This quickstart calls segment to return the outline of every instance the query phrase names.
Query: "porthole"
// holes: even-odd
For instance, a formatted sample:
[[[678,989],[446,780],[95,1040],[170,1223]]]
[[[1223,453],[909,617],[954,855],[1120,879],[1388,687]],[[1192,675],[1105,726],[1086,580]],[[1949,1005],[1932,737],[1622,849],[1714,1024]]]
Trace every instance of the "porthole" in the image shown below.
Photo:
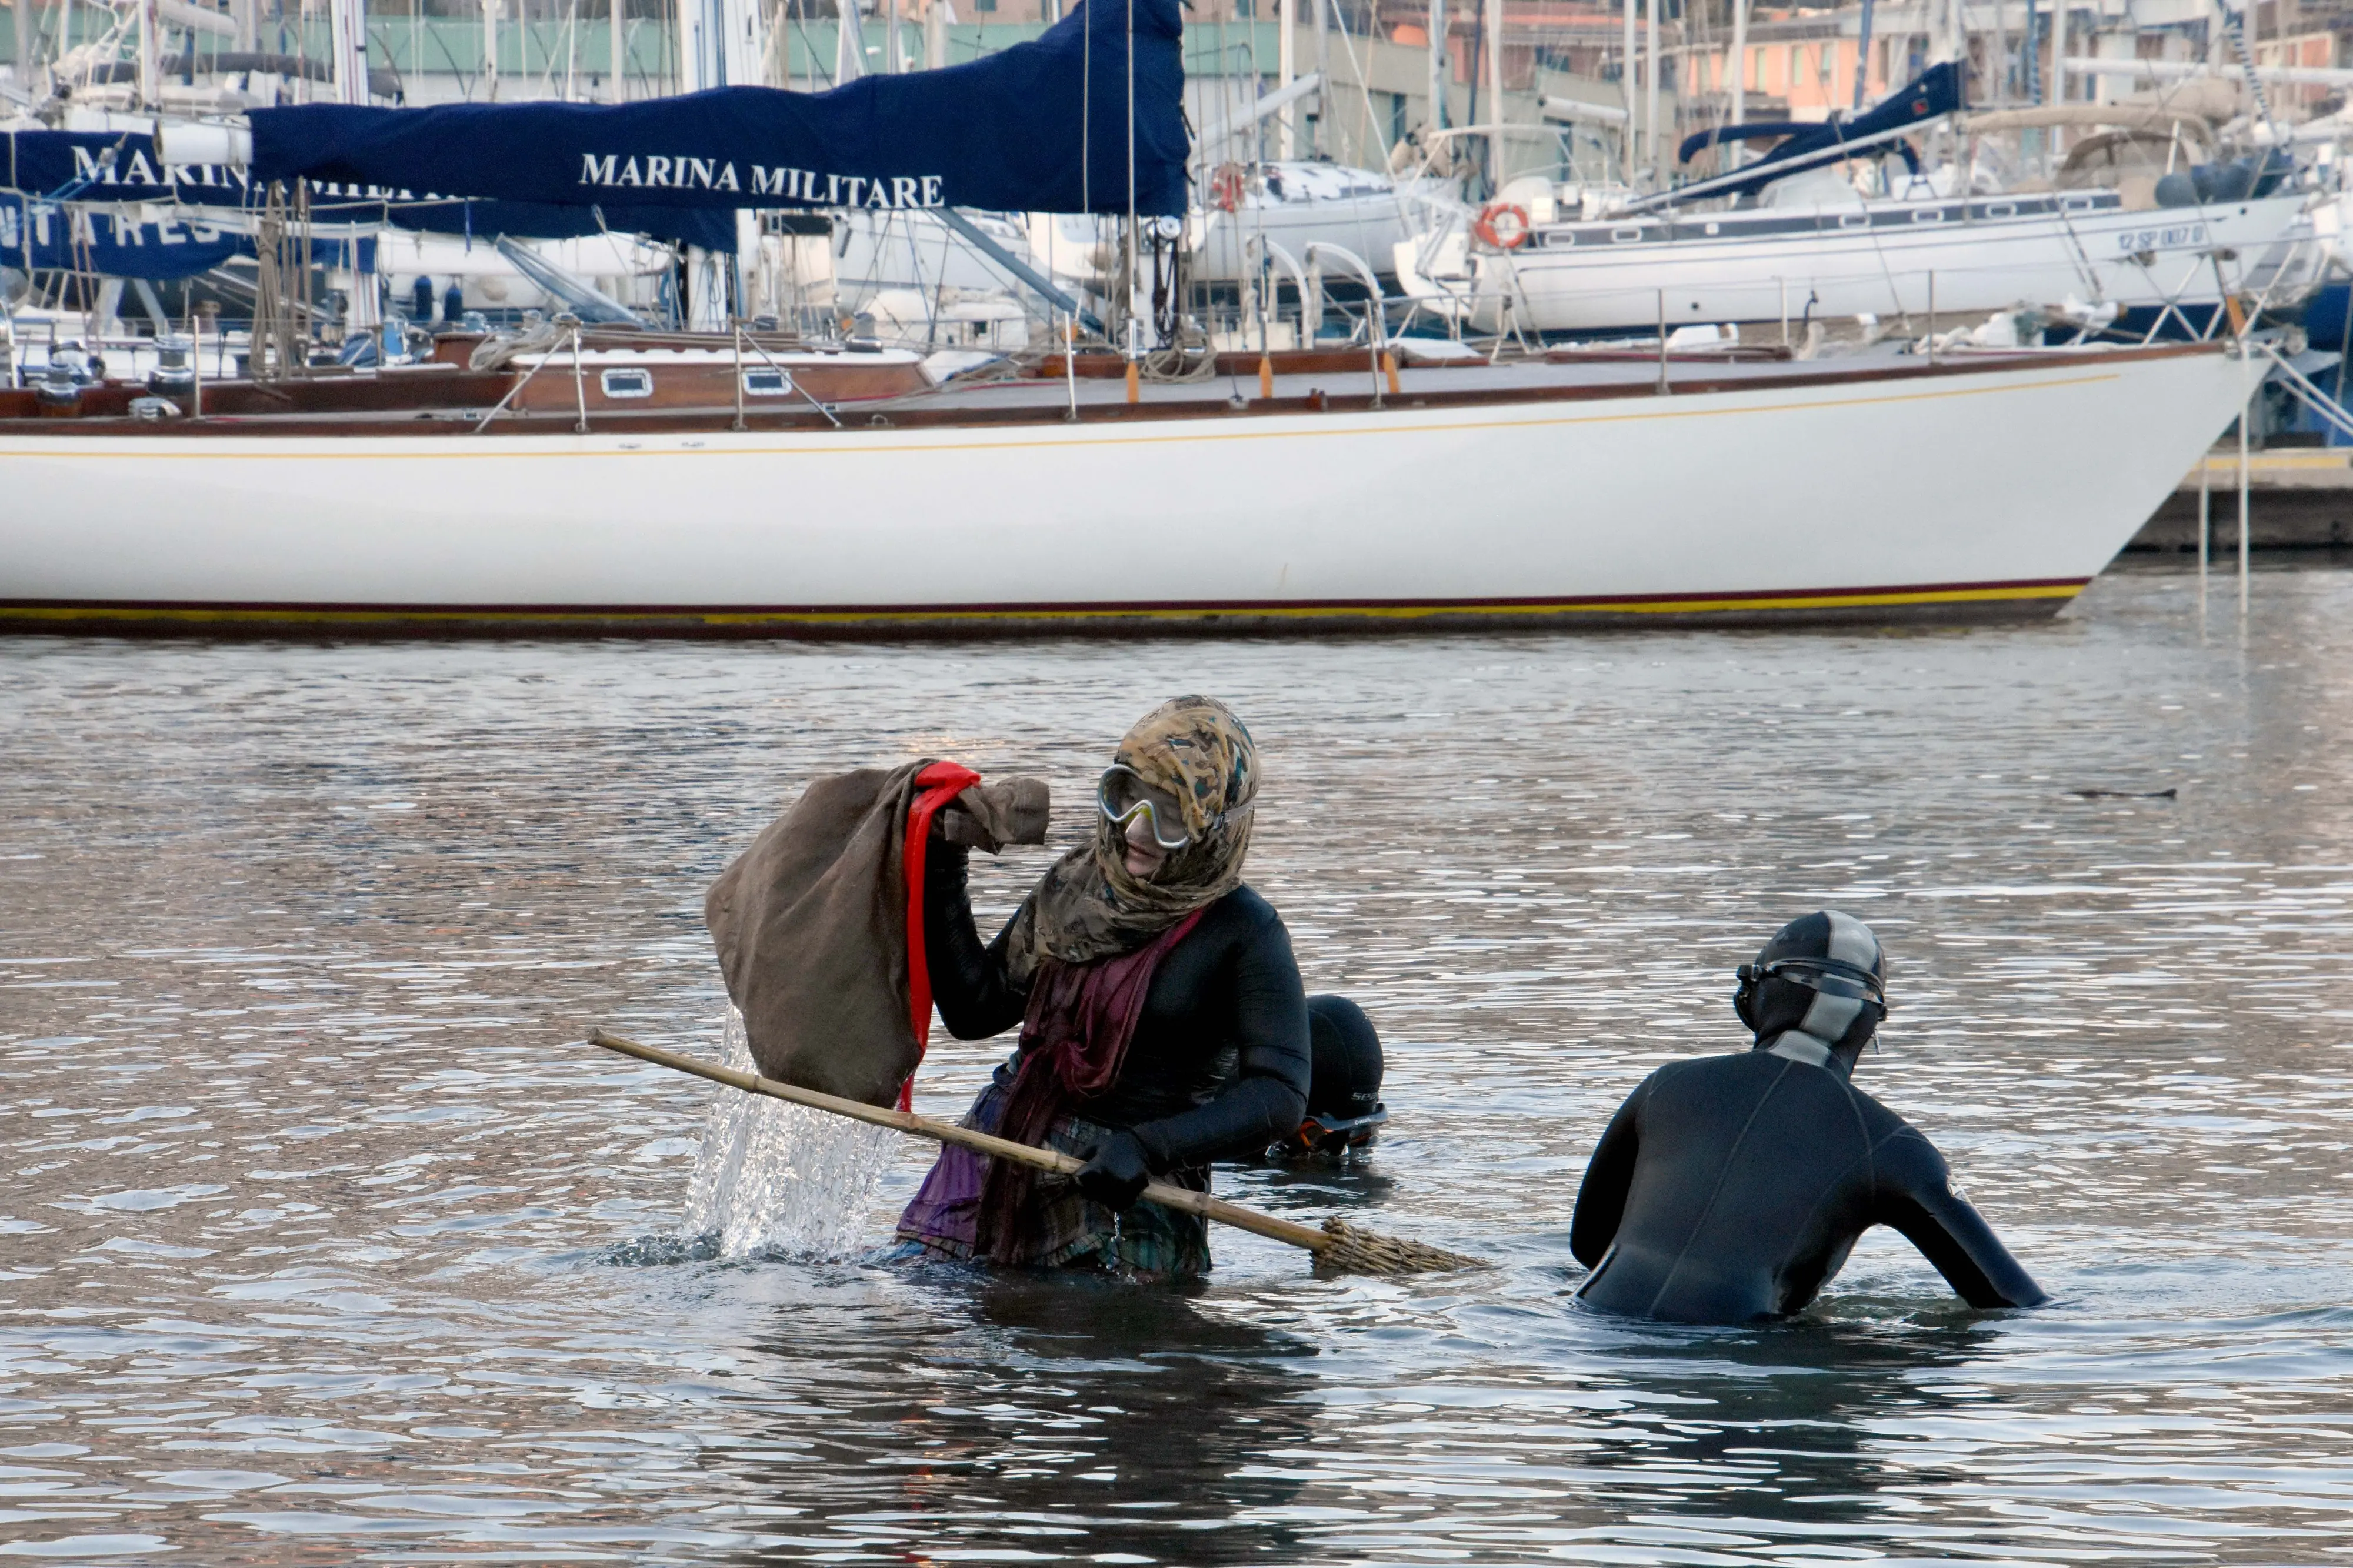
[[[600,386],[605,396],[609,399],[649,398],[654,391],[650,371],[640,369],[605,369],[600,374]]]

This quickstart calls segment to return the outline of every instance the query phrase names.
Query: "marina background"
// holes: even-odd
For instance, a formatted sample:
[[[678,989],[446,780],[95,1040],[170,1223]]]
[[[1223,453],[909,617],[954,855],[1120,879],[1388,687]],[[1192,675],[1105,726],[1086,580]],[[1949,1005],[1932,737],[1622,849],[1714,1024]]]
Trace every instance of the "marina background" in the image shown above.
[[[2325,1562],[2353,1516],[2353,1277],[2350,901],[2353,898],[2353,575],[2339,563],[2256,573],[2250,619],[2181,569],[2113,569],[2056,621],[1982,630],[1029,645],[176,644],[24,637],[2,645],[0,1134],[10,1157],[0,1275],[0,1552],[124,1561],[1324,1560]],[[699,916],[709,878],[812,774],[928,753],[1053,780],[1065,843],[1105,746],[1152,700],[1190,688],[1229,699],[1269,761],[1250,878],[1285,913],[1310,983],[1361,997],[1390,1041],[1389,1127],[1363,1168],[1221,1172],[1220,1192],[1273,1209],[1345,1212],[1504,1262],[1483,1278],[1314,1280],[1281,1248],[1232,1238],[1198,1293],[890,1270],[834,1258],[723,1259],[678,1236],[710,1100],[701,1087],[578,1046],[589,1024],[715,1055],[723,1002]],[[1819,1310],[1789,1327],[1723,1331],[1612,1323],[1570,1307],[1567,1205],[1608,1110],[1658,1059],[1737,1045],[1729,972],[1780,919],[1826,902],[1860,913],[1889,944],[1894,1015],[1858,1081],[1933,1131],[1967,1190],[2058,1300],[2040,1313],[1973,1316],[1894,1237],[1871,1237]],[[1002,1046],[935,1044],[916,1108],[955,1113]],[[893,1147],[857,1237],[876,1242],[923,1154]],[[1005,911],[1039,858],[980,868],[983,913]]]

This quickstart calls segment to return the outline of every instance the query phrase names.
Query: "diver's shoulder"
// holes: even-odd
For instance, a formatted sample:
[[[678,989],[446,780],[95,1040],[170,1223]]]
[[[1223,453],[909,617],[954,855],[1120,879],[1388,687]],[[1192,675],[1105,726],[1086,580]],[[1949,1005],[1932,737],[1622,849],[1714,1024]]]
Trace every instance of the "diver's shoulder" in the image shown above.
[[[1885,1152],[1913,1152],[1941,1165],[1943,1157],[1931,1140],[1905,1118],[1850,1081],[1845,1087],[1860,1115],[1874,1146]]]
[[[1282,926],[1281,916],[1272,904],[1249,884],[1242,882],[1210,906],[1210,913],[1219,919],[1255,928],[1269,925]]]
[[[1672,1086],[1699,1089],[1710,1086],[1769,1076],[1783,1064],[1778,1058],[1767,1058],[1765,1053],[1748,1048],[1699,1057],[1679,1058],[1662,1064],[1650,1074],[1645,1084],[1659,1088]]]
[[[1209,904],[1203,912],[1198,933],[1213,941],[1223,940],[1245,944],[1279,936],[1287,942],[1287,928],[1272,904],[1247,884],[1241,884]]]

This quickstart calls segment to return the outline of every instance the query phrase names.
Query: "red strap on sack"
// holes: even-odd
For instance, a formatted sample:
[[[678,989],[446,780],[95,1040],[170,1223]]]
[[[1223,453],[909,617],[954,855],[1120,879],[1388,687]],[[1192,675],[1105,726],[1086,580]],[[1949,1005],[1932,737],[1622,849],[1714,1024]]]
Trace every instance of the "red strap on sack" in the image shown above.
[[[928,1045],[933,1006],[924,931],[924,894],[926,854],[932,823],[938,810],[981,780],[981,775],[954,762],[931,763],[913,780],[922,791],[913,800],[908,812],[903,861],[907,881],[906,907],[910,1014],[920,1060]],[[912,1070],[899,1091],[898,1109],[912,1110]]]

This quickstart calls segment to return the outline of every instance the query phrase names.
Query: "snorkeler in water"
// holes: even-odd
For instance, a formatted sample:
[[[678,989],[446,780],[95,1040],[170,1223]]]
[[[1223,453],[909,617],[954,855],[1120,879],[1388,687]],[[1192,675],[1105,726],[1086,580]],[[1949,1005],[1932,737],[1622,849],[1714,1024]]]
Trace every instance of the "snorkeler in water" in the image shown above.
[[[1595,1151],[1575,1205],[1571,1252],[1591,1269],[1577,1294],[1593,1307],[1630,1316],[1723,1324],[1783,1316],[1802,1310],[1842,1265],[1862,1231],[1883,1223],[1905,1236],[1974,1308],[2032,1307],[2047,1299],[1974,1208],[1949,1187],[1947,1163],[1926,1138],[1849,1080],[1885,1013],[1883,952],[1869,928],[1850,915],[1824,910],[1786,925],[1739,973],[1734,1008],[1756,1038],[1748,1051],[1672,1063],[1654,1070],[1618,1109]]]

